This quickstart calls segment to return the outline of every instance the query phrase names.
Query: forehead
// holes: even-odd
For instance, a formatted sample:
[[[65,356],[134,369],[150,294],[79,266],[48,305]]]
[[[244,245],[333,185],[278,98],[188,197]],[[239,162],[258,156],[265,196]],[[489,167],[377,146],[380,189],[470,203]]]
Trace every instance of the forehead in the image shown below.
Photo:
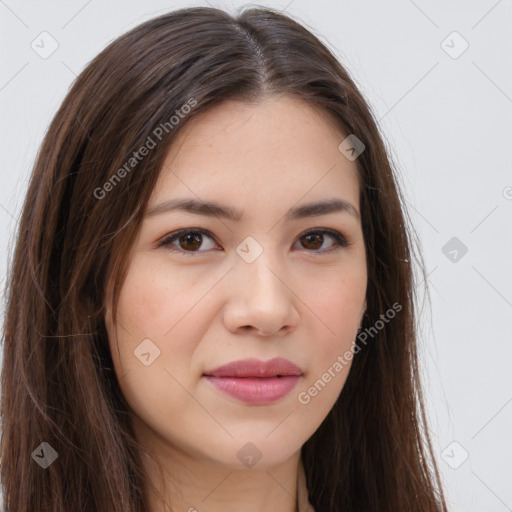
[[[264,194],[274,201],[285,195],[298,201],[306,194],[310,200],[317,199],[314,195],[339,192],[357,205],[359,193],[357,164],[345,157],[337,148],[346,136],[332,118],[320,109],[299,99],[286,96],[273,96],[255,103],[245,103],[238,101],[226,101],[200,114],[185,124],[168,151],[154,195],[154,200],[166,199],[170,194],[186,192],[203,198],[214,192],[226,198],[232,197],[234,193],[248,197]]]

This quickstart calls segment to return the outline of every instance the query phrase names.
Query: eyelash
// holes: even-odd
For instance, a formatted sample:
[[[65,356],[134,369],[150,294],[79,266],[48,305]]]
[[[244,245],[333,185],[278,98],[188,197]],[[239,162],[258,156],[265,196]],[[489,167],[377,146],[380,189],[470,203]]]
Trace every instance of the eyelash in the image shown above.
[[[164,247],[172,252],[194,257],[203,252],[208,252],[206,251],[189,251],[173,246],[172,243],[180,237],[186,234],[199,234],[210,238],[215,241],[215,239],[211,233],[200,228],[188,228],[173,232],[164,237],[159,243],[159,247]],[[298,238],[313,234],[326,234],[332,237],[336,241],[328,250],[307,250],[307,252],[317,255],[320,255],[333,252],[349,246],[350,244],[342,234],[335,230],[322,228],[324,229],[312,229],[300,234]]]

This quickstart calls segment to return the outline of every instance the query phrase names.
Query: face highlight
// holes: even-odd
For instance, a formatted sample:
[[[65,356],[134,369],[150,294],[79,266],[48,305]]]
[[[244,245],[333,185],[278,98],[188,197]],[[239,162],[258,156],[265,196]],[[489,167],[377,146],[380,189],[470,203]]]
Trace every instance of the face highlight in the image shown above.
[[[348,160],[337,147],[347,137],[325,115],[304,102],[281,95],[251,105],[233,101],[222,103],[187,123],[171,147],[149,204],[120,294],[115,326],[107,307],[106,322],[116,373],[143,443],[158,448],[159,454],[207,461],[229,468],[241,468],[248,456],[258,460],[258,467],[272,467],[292,457],[317,429],[339,396],[351,365],[332,373],[328,382],[306,402],[299,400],[336,362],[339,356],[351,350],[365,306],[367,275],[364,240],[361,226],[356,162]]]

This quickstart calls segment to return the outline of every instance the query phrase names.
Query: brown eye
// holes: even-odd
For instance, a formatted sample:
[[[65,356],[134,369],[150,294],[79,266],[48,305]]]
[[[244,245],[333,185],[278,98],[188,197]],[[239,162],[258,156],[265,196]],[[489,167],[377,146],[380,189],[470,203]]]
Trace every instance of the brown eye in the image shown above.
[[[200,248],[202,241],[202,235],[194,233],[189,233],[181,236],[177,238],[179,245],[182,249],[194,251]]]
[[[199,253],[204,252],[209,249],[215,248],[216,245],[211,234],[201,229],[187,229],[175,232],[168,235],[160,242],[159,246],[164,246],[171,251],[194,256]],[[208,245],[207,239],[211,240],[209,247]]]
[[[347,247],[349,244],[343,235],[336,231],[323,229],[308,232],[299,237],[299,241],[303,247],[312,252],[327,253],[343,247]],[[335,241],[325,248],[321,249],[325,242],[329,238]]]
[[[300,239],[302,244],[307,248],[313,250],[317,250],[322,247],[323,241],[323,237],[321,234],[315,233],[313,234],[307,234],[301,237]]]

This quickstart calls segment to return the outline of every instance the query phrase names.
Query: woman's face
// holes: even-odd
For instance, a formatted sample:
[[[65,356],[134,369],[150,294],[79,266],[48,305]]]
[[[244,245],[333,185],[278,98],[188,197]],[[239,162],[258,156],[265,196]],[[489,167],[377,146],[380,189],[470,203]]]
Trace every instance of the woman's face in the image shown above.
[[[115,326],[108,308],[106,319],[111,351],[121,389],[132,410],[136,430],[148,446],[158,447],[158,453],[180,454],[232,467],[270,467],[296,454],[322,422],[340,394],[350,368],[352,346],[364,310],[367,279],[364,242],[360,217],[356,163],[347,159],[337,146],[347,137],[314,107],[282,95],[251,105],[228,101],[187,123],[170,150],[149,204],[139,237],[134,246],[127,275],[121,290]],[[325,203],[338,201],[338,207],[326,208]],[[203,206],[214,202],[216,209]]]

